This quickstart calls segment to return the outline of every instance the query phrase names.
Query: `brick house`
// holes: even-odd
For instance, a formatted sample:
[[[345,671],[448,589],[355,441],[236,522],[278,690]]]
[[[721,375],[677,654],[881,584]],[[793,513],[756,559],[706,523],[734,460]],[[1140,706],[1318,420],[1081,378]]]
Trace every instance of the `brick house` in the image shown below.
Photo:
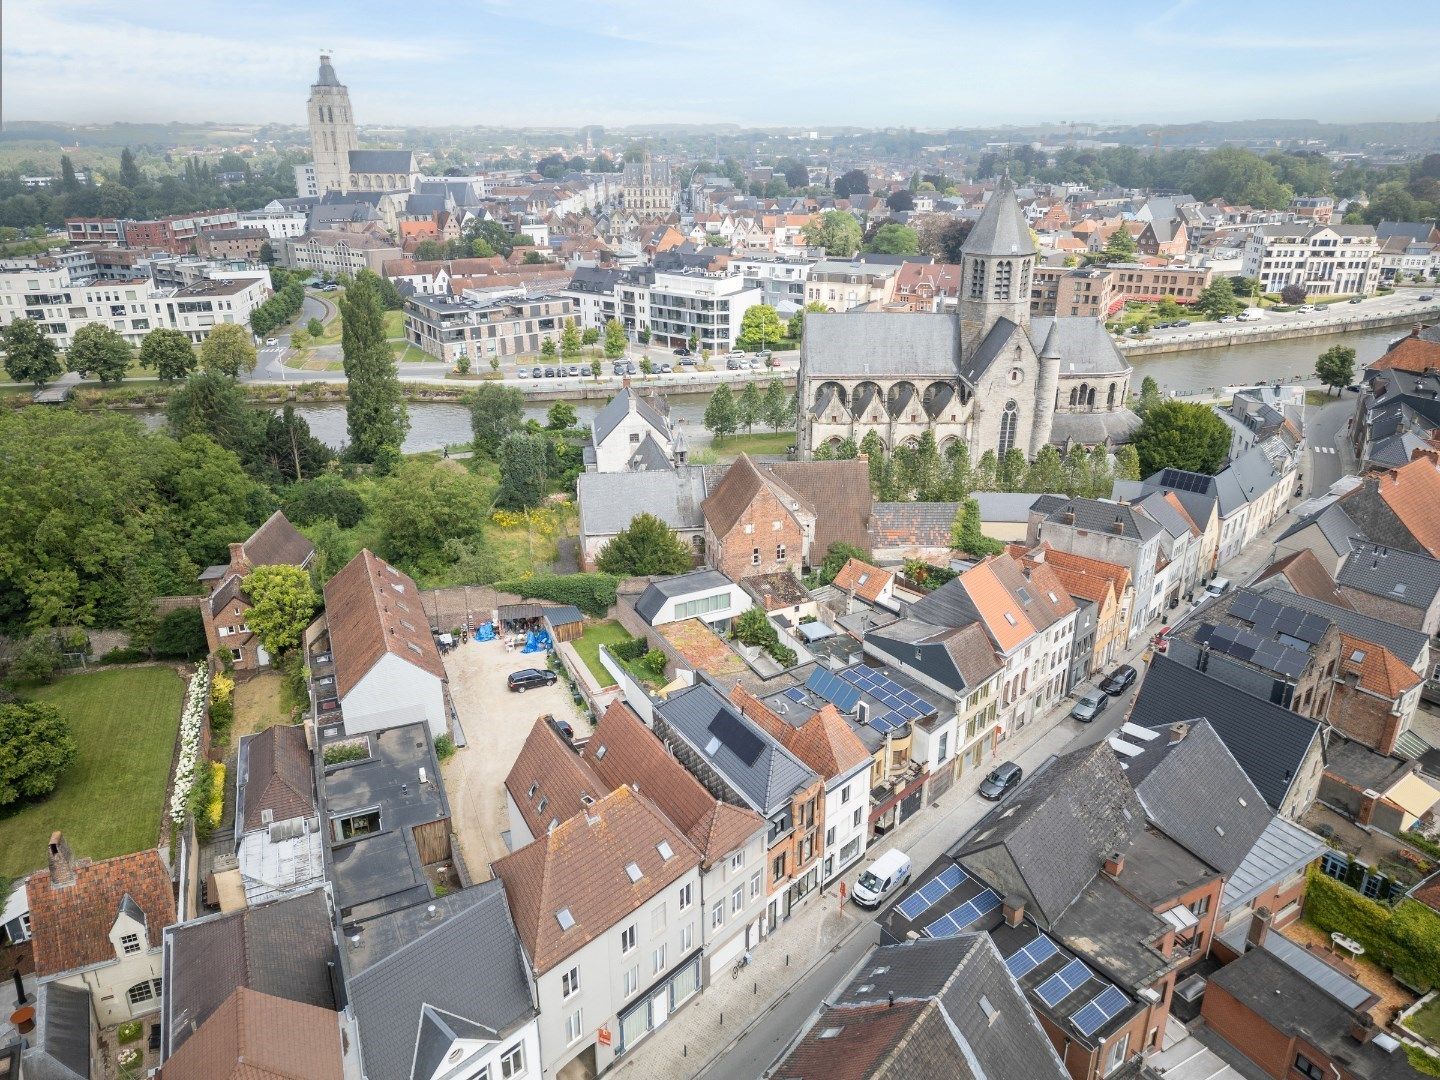
[[[247,675],[269,666],[271,658],[248,627],[245,616],[251,606],[243,591],[243,579],[254,567],[266,565],[292,565],[307,569],[314,557],[314,546],[287,520],[282,511],[277,511],[244,542],[231,544],[229,563],[206,568],[199,579],[210,590],[200,609],[210,653],[229,650],[237,675]]]
[[[800,500],[797,494],[763,472],[743,453],[701,507],[705,523],[706,550],[710,564],[732,579],[784,571],[805,563],[816,526],[816,514]]]

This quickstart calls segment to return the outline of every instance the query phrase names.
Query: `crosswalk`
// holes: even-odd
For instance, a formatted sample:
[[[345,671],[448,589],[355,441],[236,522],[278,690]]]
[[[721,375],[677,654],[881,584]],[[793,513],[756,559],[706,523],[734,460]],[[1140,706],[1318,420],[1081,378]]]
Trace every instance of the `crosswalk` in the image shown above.
[[[1333,455],[1337,453],[1336,447],[1311,447],[1311,452],[1318,454],[1329,454]]]

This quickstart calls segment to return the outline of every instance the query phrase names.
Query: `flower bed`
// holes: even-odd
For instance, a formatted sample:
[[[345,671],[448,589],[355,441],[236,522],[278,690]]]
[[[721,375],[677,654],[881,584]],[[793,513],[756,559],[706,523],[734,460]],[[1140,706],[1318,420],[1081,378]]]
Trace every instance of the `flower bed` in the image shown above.
[[[170,816],[177,829],[184,826],[188,812],[188,799],[195,782],[200,756],[200,744],[205,715],[205,709],[209,680],[208,670],[202,662],[197,668],[189,683],[179,731],[180,749],[170,804]]]

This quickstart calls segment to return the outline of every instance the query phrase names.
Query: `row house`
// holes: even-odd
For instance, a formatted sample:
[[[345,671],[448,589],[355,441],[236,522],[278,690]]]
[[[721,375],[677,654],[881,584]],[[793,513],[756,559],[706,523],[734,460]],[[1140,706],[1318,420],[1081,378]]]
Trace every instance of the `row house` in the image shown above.
[[[1109,668],[1116,662],[1129,639],[1129,629],[1135,598],[1130,572],[1125,566],[1054,549],[1045,541],[1020,556],[1028,568],[1035,563],[1044,563],[1056,576],[1077,605],[1084,603],[1091,605],[1095,627],[1089,650],[1075,649],[1076,657],[1083,665],[1081,672],[1071,680],[1073,684]],[[1077,628],[1077,644],[1081,636]]]
[[[893,302],[895,286],[902,264],[866,261],[860,254],[850,260],[826,259],[812,267],[805,289],[805,302],[822,304],[828,312],[844,312],[875,303],[887,305]]]

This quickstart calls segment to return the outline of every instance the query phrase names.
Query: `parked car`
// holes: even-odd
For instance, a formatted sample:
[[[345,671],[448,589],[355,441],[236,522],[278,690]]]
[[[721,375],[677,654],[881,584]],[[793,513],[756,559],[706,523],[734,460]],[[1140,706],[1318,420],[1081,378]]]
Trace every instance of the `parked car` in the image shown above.
[[[731,351],[727,354],[727,358],[748,359],[746,352],[744,350],[736,349]]]
[[[635,362],[627,360],[624,364],[625,369],[623,374],[632,376],[636,374],[638,369]]]
[[[1362,303],[1364,298],[1359,296],[1352,298],[1347,302],[1350,304],[1358,304]]]
[[[1170,635],[1173,629],[1171,626],[1165,626],[1152,637],[1151,645],[1155,652],[1162,655],[1167,653]]]
[[[581,368],[577,365],[571,365],[566,369],[566,373],[571,377],[577,377],[581,375]]]
[[[1187,327],[1191,325],[1191,321],[1187,319],[1181,319],[1173,322],[1171,325],[1176,328]]]
[[[573,742],[574,738],[574,730],[572,725],[568,721],[561,719],[557,719],[552,715],[548,714],[541,718],[558,734],[567,742]]]
[[[737,370],[743,367],[742,359],[735,357],[727,357],[726,366],[728,370]]]
[[[1355,393],[1357,394],[1361,392],[1361,386],[1358,384],[1351,384],[1346,387],[1347,392]]]
[[[544,378],[552,378],[556,377],[556,368],[548,366],[544,368]]]
[[[1135,682],[1138,676],[1135,668],[1129,665],[1121,665],[1112,671],[1099,685],[1100,690],[1111,696],[1119,696]]]
[[[1104,711],[1108,704],[1109,697],[1100,691],[1092,689],[1084,693],[1077,701],[1070,714],[1076,720],[1086,723],[1092,722],[1096,718]]]
[[[1416,298],[1421,302],[1426,302],[1431,301],[1435,298],[1432,294],[1422,294]]]
[[[1224,315],[1219,318],[1217,322],[1224,323],[1232,322],[1236,321],[1236,317],[1232,315]]]
[[[1246,322],[1261,321],[1264,316],[1256,309],[1252,308],[1248,308],[1237,316],[1237,321]]]
[[[530,375],[529,369],[520,366],[517,371],[517,378],[524,379],[528,379]]]
[[[764,365],[765,361],[758,357],[750,357],[748,365],[751,370],[759,369]]]
[[[1215,597],[1223,595],[1230,588],[1231,584],[1229,579],[1217,576],[1206,586],[1206,591],[1210,596]]]
[[[909,880],[912,867],[910,857],[894,848],[884,853],[861,874],[851,895],[855,903],[861,907],[874,908],[888,895],[899,889]]]
[[[670,363],[661,363],[656,369],[658,373],[663,374],[672,373],[674,369]]]
[[[692,359],[687,358],[679,361],[676,367],[677,371],[692,373],[696,370],[696,362]]]
[[[674,355],[683,357],[687,357],[691,355],[691,351],[687,345],[683,345],[676,347],[673,351]]]
[[[552,685],[558,680],[556,672],[545,669],[528,668],[512,672],[507,679],[507,689],[513,692],[522,693],[528,689]]]
[[[992,801],[999,801],[1020,782],[1024,771],[1016,763],[1007,761],[999,765],[987,775],[978,788],[978,795]]]

